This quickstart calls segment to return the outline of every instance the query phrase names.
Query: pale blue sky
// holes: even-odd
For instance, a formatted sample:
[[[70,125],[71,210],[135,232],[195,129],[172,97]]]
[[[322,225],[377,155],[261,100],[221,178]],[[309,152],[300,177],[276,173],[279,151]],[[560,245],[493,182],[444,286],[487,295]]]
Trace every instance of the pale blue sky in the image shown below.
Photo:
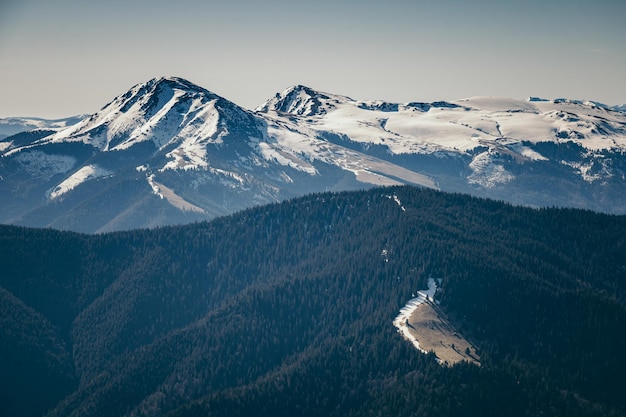
[[[608,104],[626,103],[626,2],[613,0],[579,1],[437,1],[402,0],[370,1],[341,0],[291,1],[107,0],[0,0],[0,117],[15,116],[63,117],[81,113],[92,113],[135,84],[160,75],[179,75],[249,109],[294,84],[303,84],[327,92],[347,95],[357,99],[380,99],[399,102],[449,100],[481,95],[521,98],[532,96],[596,100]]]

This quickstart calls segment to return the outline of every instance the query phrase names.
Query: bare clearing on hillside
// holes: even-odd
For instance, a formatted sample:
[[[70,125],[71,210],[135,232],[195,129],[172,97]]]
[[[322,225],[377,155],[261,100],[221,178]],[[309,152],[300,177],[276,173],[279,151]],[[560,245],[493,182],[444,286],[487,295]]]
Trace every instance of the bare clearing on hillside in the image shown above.
[[[430,301],[427,300],[416,308],[408,319],[406,324],[409,332],[417,341],[421,350],[428,352],[433,351],[440,360],[442,364],[452,365],[462,361],[466,361],[480,365],[480,360],[475,347],[452,327],[447,318],[440,308]]]

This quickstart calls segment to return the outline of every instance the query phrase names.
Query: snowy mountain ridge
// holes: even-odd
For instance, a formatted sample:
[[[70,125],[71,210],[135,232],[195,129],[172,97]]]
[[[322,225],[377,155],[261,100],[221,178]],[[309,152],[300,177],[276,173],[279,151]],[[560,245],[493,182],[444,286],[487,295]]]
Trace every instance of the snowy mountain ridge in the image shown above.
[[[365,146],[377,145],[386,147],[391,155],[448,153],[471,156],[469,182],[488,188],[511,181],[514,177],[499,161],[504,155],[516,159],[519,163],[549,159],[531,146],[541,143],[568,143],[575,144],[586,150],[591,161],[579,162],[561,161],[566,165],[575,168],[584,180],[590,182],[614,175],[609,166],[604,164],[600,172],[592,174],[598,162],[596,156],[607,150],[622,152],[626,149],[626,119],[623,114],[595,102],[559,99],[550,101],[536,98],[522,100],[488,97],[477,97],[449,102],[422,103],[418,102],[403,104],[376,101],[364,102],[345,97],[316,92],[305,86],[295,86],[276,96],[257,108],[271,119],[280,120],[288,115],[299,130],[305,136],[316,135],[320,132],[329,132]]]
[[[2,140],[6,138],[28,131],[42,131],[41,135],[48,135],[53,131],[57,131],[77,123],[89,115],[78,115],[71,117],[51,120],[32,117],[18,117],[0,118],[0,152],[5,151],[11,144]]]
[[[206,168],[206,144],[220,144],[228,131],[223,117],[244,118],[249,117],[247,112],[222,98],[183,79],[175,77],[160,77],[135,86],[126,93],[117,97],[98,112],[76,124],[58,132],[37,142],[35,146],[47,143],[80,142],[93,146],[104,152],[125,150],[142,142],[151,141],[158,150],[175,147],[166,154],[170,160],[162,169],[179,169]]]
[[[307,87],[297,86],[289,89],[258,107],[257,111],[276,114],[279,118],[285,114],[310,117],[302,123],[321,130],[344,134],[359,142],[380,144],[386,140],[392,154],[420,152],[419,144],[429,144],[456,151],[473,149],[481,145],[481,141],[505,140],[536,143],[573,141],[590,150],[626,148],[626,119],[622,113],[597,102],[559,99],[549,101],[535,98],[524,100],[490,97],[476,97],[449,102],[420,103],[416,102],[403,104],[378,101],[357,101],[346,97],[317,92]]]
[[[490,97],[475,97],[453,101],[394,103],[383,101],[362,101],[297,85],[275,95],[254,110],[247,110],[207,90],[178,77],[159,77],[137,85],[118,96],[93,115],[41,125],[48,130],[28,130],[0,140],[0,195],[8,202],[2,222],[96,231],[176,223],[230,213],[239,209],[317,191],[354,189],[378,185],[410,184],[506,200],[518,204],[540,206],[553,205],[579,207],[626,214],[626,113],[595,102],[563,99],[549,100],[534,97],[524,100]],[[101,205],[103,197],[120,205],[107,204],[108,216],[94,223],[88,208]],[[72,227],[77,211],[88,226]],[[116,188],[127,190],[122,204]]]

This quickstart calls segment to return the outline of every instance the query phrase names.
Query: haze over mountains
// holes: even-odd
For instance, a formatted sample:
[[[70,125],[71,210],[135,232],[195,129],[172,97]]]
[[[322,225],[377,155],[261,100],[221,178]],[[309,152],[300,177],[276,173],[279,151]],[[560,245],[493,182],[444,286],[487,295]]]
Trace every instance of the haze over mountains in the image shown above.
[[[559,99],[550,101],[536,98],[521,100],[481,97],[445,102],[399,104],[379,101],[360,101],[295,85],[250,111],[183,79],[163,76],[135,86],[92,115],[80,119],[34,123],[23,120],[24,130],[18,133],[19,119],[0,120],[0,164],[0,197],[3,201],[0,222],[90,232],[97,232],[180,223],[212,218],[248,207],[320,191],[352,190],[381,185],[408,184],[493,198],[530,206],[560,206],[585,208],[610,213],[626,213],[626,112],[594,102]]]

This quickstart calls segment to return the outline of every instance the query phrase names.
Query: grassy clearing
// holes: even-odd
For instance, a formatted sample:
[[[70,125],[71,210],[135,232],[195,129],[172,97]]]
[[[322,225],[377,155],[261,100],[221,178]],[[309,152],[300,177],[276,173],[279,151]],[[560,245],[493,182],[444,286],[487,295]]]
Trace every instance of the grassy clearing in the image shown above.
[[[429,301],[419,305],[412,314],[408,320],[408,328],[410,333],[419,342],[420,348],[426,351],[433,351],[443,364],[452,365],[461,361],[468,361],[480,365],[480,358],[476,351],[476,347],[454,329],[445,315],[436,305]]]

